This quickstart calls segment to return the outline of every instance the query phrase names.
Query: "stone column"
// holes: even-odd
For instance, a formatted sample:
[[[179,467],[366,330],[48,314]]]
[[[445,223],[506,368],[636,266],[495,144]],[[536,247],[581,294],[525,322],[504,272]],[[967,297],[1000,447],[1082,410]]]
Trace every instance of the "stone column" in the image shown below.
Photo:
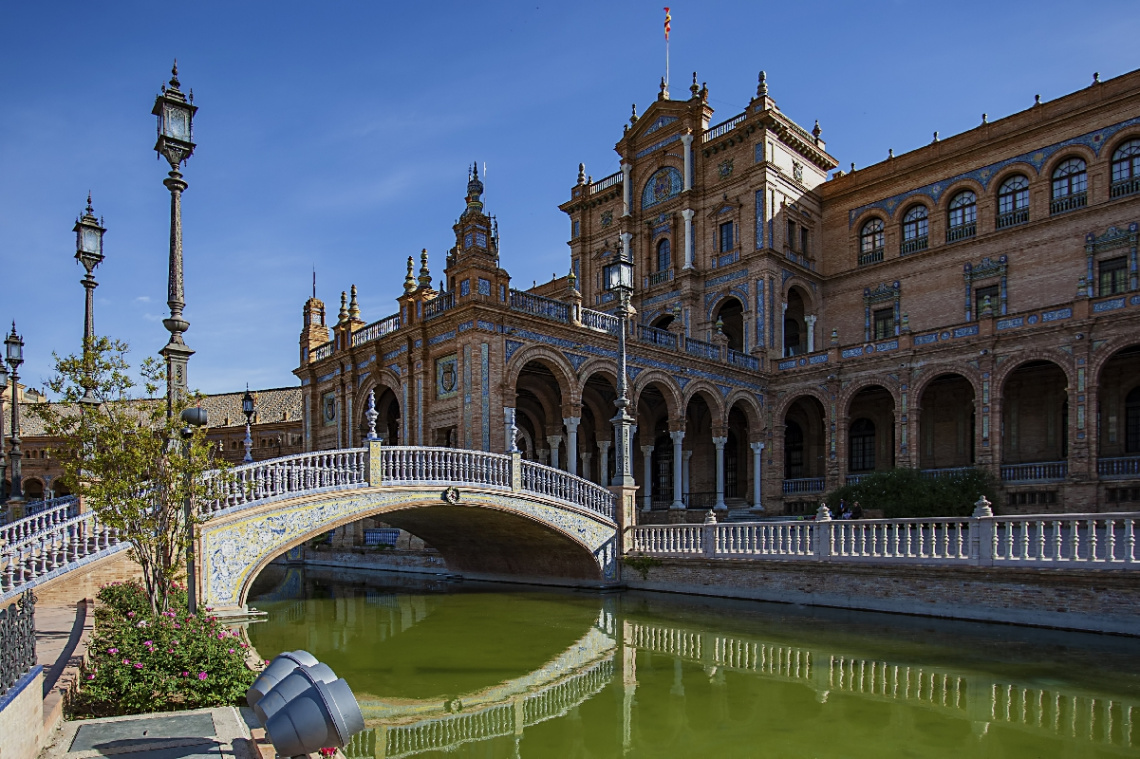
[[[547,440],[550,445],[550,466],[556,469],[560,468],[560,462],[559,458],[560,450],[560,446],[562,438],[561,434],[547,435]]]
[[[683,269],[693,269],[692,223],[694,212],[692,209],[683,209],[682,214],[684,221],[684,247],[683,258],[684,262]]]
[[[517,444],[516,409],[512,407],[504,407],[505,427],[505,453],[512,453],[518,451]]]
[[[546,455],[550,452],[546,449],[540,448],[536,448],[535,453],[537,456],[537,462],[544,465],[550,463]]]
[[[609,462],[609,451],[612,441],[604,440],[598,441],[597,445],[599,452],[599,482],[603,485],[607,485],[606,480],[608,478]]]
[[[584,479],[592,481],[591,474],[591,469],[590,465],[592,457],[592,453],[588,452],[582,452],[580,455],[582,462],[582,468],[581,475]]]
[[[643,511],[650,511],[652,507],[652,461],[651,457],[654,449],[653,445],[640,446],[644,459],[643,507]]]
[[[691,458],[693,454],[693,450],[685,450],[683,453],[683,460],[684,464],[683,473],[683,493],[687,498],[691,493],[690,482],[691,462]]]
[[[780,355],[787,358],[786,328],[785,323],[787,307],[787,303],[785,302],[781,304],[782,306],[782,313],[780,323],[780,335],[781,345]]]
[[[628,232],[622,232],[620,235],[621,246],[625,253],[631,261],[634,260],[631,248],[631,242],[632,234]]]
[[[806,351],[809,353],[814,352],[815,348],[814,335],[814,327],[817,320],[817,315],[806,315],[804,319],[807,331],[807,346]]]
[[[567,433],[567,464],[566,468],[569,473],[573,475],[578,475],[577,458],[577,432],[580,421],[580,417],[567,417],[562,420],[565,425]]]
[[[691,179],[692,147],[693,136],[691,131],[687,131],[681,135],[681,140],[683,144],[683,167],[684,171],[683,180],[683,191],[691,190]]]
[[[669,509],[685,509],[685,504],[683,498],[683,474],[684,466],[682,445],[685,434],[684,430],[678,430],[669,432],[673,445],[673,500]]]
[[[765,445],[763,442],[754,442],[750,444],[753,453],[753,500],[752,511],[765,511],[762,502],[762,455]]]
[[[727,506],[724,501],[724,448],[727,441],[727,437],[713,437],[712,440],[716,449],[716,502],[713,508],[718,511],[727,511]]]
[[[631,173],[632,165],[628,163],[622,163],[621,168],[623,179],[623,189],[622,216],[630,216],[631,212],[632,198]]]

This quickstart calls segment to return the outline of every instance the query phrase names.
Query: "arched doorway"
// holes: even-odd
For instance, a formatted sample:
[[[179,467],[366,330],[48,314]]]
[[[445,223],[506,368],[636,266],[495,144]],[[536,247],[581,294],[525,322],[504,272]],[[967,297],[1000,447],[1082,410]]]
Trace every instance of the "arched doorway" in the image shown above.
[[[714,323],[720,323],[722,332],[728,340],[728,348],[742,353],[746,350],[744,336],[745,329],[744,324],[743,306],[737,298],[729,297],[724,300],[718,309]]]
[[[1002,464],[1054,463],[1058,472],[1062,469],[1068,454],[1068,414],[1067,379],[1064,371],[1054,362],[1040,360],[1027,362],[1010,373],[1003,386],[1002,421]],[[1003,479],[1009,479],[1008,474],[1003,465]],[[1056,479],[1052,476],[1033,479]]]
[[[847,411],[848,424],[846,439],[846,459],[847,483],[851,484],[862,476],[874,471],[892,469],[895,463],[894,416],[894,398],[891,392],[881,385],[873,385],[862,389],[852,398]]]
[[[793,287],[788,294],[784,313],[783,326],[784,356],[793,356],[807,352],[809,343],[805,322],[806,310],[806,301],[798,288]]]
[[[944,374],[931,381],[923,391],[920,398],[919,435],[919,463],[922,470],[932,472],[973,466],[975,462],[975,397],[973,385],[961,374]]]

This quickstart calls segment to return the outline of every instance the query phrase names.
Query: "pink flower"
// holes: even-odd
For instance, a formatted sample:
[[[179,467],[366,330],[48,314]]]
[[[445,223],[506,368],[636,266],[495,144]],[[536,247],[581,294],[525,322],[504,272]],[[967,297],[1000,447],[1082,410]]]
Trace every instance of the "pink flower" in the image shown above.
[[[228,649],[228,651],[231,654],[235,653],[235,650],[232,648]]]
[[[137,669],[141,669],[143,668],[143,664],[141,662],[137,662],[132,666]]]
[[[89,680],[93,680],[95,679],[95,675],[93,674],[88,674],[87,679]]]
[[[169,654],[172,654],[174,651],[173,647],[167,650],[168,655]]]
[[[146,640],[148,641],[144,641],[144,645],[149,647],[153,647],[154,645],[153,641],[151,640]]]
[[[113,655],[118,653],[119,649],[115,648],[109,648],[108,650],[108,654]]]
[[[189,673],[186,671],[182,671],[181,674],[182,677],[188,677]]]
[[[130,665],[131,663],[129,659],[123,659],[122,662],[125,665]]]
[[[177,623],[176,623],[172,626],[176,629],[181,629],[181,625]]]
[[[133,618],[136,614],[134,611],[130,611],[127,613],[127,617],[129,618]]]
[[[201,682],[207,679],[207,673],[203,671],[198,674],[198,678]]]

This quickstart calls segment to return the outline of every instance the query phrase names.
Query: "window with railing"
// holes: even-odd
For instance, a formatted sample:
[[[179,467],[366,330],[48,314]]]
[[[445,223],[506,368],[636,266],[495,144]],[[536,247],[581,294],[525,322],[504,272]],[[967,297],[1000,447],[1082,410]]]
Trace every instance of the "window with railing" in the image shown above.
[[[1064,160],[1053,172],[1051,187],[1052,191],[1050,209],[1051,214],[1062,213],[1086,206],[1087,200],[1087,168],[1084,160],[1075,157]]]
[[[882,219],[874,218],[865,223],[861,229],[859,241],[860,248],[858,264],[863,265],[882,261],[885,244],[885,226]]]
[[[928,236],[929,226],[928,209],[923,205],[919,204],[913,206],[904,213],[902,227],[903,237],[901,247],[901,255],[927,249],[928,245]]]
[[[996,222],[996,228],[1001,229],[1027,222],[1029,218],[1029,181],[1024,175],[1015,175],[1003,181],[998,192],[998,214]]]
[[[976,234],[976,194],[972,191],[966,190],[956,194],[949,203],[948,216],[947,242],[952,242],[971,237]]]
[[[874,339],[879,340],[887,339],[895,335],[894,313],[893,308],[883,308],[875,311],[873,315]]]
[[[1126,142],[1114,151],[1112,159],[1112,179],[1110,196],[1115,198],[1140,192],[1140,139],[1134,139]]]
[[[656,271],[660,273],[670,269],[671,265],[671,247],[669,238],[665,238],[658,242],[656,252]]]
[[[1128,274],[1126,257],[1122,256],[1098,262],[1098,296],[1108,296],[1125,292],[1127,288]]]
[[[1125,452],[1130,453],[1140,453],[1140,387],[1136,387],[1129,392],[1125,399]]]

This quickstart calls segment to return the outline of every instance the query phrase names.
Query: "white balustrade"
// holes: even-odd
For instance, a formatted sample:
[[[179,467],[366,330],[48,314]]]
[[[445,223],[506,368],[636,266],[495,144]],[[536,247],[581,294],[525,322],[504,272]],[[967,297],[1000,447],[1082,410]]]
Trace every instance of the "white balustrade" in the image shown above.
[[[74,516],[78,506],[78,500],[73,495],[50,500],[42,504],[40,508],[35,513],[0,527],[0,545],[8,546],[32,535],[52,528]]]
[[[35,581],[60,569],[69,568],[81,560],[90,557],[109,554],[127,547],[118,529],[102,524],[91,511],[59,522],[41,531],[5,546],[0,554],[0,601],[4,601],[18,594]]]
[[[715,526],[713,556],[731,558],[753,556],[810,558],[814,557],[812,522],[764,522],[719,524]]]
[[[830,556],[834,559],[886,559],[906,561],[916,560],[928,563],[939,562],[965,562],[969,560],[968,522],[967,517],[925,520],[834,520],[830,522]]]
[[[1060,566],[1130,568],[1140,568],[1140,562],[1136,550],[1136,526],[1140,518],[1138,513],[1092,514],[995,517],[993,523],[991,554],[994,564],[1019,564],[1037,566]]]
[[[341,450],[317,451],[242,465],[229,470],[229,477],[215,497],[202,506],[203,513],[212,513],[261,501],[328,488],[364,485],[367,480],[367,447]]]
[[[703,525],[687,524],[678,525],[645,525],[632,528],[632,552],[649,555],[680,556],[701,555],[705,553]]]
[[[409,447],[382,447],[382,483],[394,485],[479,485],[499,489],[509,489],[511,485],[511,457],[506,454],[491,453],[461,449],[407,446]]]
[[[615,520],[615,496],[607,489],[564,471],[540,464],[523,460],[521,464],[522,472],[522,490],[551,498],[592,511],[612,521]]]

